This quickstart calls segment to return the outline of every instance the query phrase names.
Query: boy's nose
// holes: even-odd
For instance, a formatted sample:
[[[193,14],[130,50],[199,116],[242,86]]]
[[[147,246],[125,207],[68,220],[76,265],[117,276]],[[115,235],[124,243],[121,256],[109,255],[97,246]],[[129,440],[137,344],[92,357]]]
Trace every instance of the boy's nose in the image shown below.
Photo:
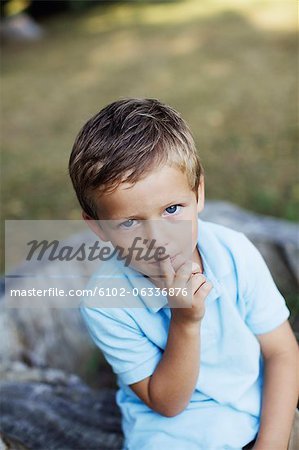
[[[144,239],[148,240],[145,244],[147,248],[152,247],[150,248],[155,249],[158,247],[163,247],[167,248],[168,246],[168,240],[166,228],[163,224],[158,221],[151,221],[146,224],[145,229],[145,234]]]

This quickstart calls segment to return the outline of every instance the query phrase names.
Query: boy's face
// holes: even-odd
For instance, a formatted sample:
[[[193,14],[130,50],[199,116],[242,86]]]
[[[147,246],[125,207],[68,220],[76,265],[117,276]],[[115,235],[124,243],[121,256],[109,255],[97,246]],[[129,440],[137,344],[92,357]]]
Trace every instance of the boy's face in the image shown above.
[[[176,167],[163,166],[153,171],[134,184],[126,182],[120,184],[116,190],[109,194],[101,194],[98,199],[94,198],[97,209],[99,221],[90,220],[90,217],[83,213],[83,217],[92,230],[104,241],[110,241],[114,247],[122,248],[127,255],[134,240],[138,236],[138,247],[143,246],[145,250],[151,246],[151,255],[159,247],[165,248],[165,254],[170,254],[172,264],[175,271],[182,264],[182,260],[190,259],[198,263],[199,257],[197,246],[198,227],[197,215],[204,208],[204,180],[202,176],[198,191],[198,201],[195,193],[189,187],[187,176]],[[130,265],[140,272],[148,276],[158,275],[159,265],[153,258],[148,260],[134,258],[134,253]],[[145,238],[148,243],[143,243]]]

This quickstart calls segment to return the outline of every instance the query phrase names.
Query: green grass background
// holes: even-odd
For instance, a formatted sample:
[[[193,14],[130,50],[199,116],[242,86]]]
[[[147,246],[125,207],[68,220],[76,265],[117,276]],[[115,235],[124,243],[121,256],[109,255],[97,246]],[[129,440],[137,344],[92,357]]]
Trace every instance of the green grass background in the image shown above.
[[[2,53],[2,128],[3,168],[2,172],[3,212],[6,219],[80,219],[80,211],[67,174],[68,157],[76,134],[86,120],[109,102],[121,97],[156,97],[178,109],[191,126],[206,173],[206,198],[211,199],[224,199],[260,213],[298,220],[299,189],[297,182],[298,161],[296,155],[297,134],[296,121],[297,89],[296,52],[297,48],[296,33],[297,8],[294,0],[277,1],[221,0],[192,0],[166,3],[123,3],[94,8],[77,14],[61,15],[43,23],[46,33],[45,38],[37,43],[4,45]]]

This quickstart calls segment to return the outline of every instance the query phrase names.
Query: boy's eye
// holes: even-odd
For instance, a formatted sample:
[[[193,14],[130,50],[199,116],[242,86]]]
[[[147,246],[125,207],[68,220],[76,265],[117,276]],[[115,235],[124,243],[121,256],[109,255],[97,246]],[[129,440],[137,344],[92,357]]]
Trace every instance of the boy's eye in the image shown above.
[[[132,228],[132,227],[134,220],[132,219],[130,219],[120,224],[119,227],[122,228],[127,229]]]
[[[135,219],[129,219],[125,221],[118,225],[119,228],[126,229],[131,229],[135,226],[138,221]],[[167,215],[174,215],[180,212],[182,206],[180,205],[172,205],[168,207],[164,210],[169,214]]]
[[[179,205],[171,205],[171,206],[166,208],[165,211],[169,212],[167,213],[171,215],[172,215],[178,212],[179,211],[180,211],[181,206]]]

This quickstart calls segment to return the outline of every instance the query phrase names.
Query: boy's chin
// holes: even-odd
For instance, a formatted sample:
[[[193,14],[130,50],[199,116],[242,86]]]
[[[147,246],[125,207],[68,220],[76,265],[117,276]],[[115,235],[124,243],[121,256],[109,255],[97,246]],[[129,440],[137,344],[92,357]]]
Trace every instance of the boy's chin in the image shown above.
[[[134,269],[138,271],[140,273],[148,277],[152,277],[157,276],[161,274],[161,271],[159,267],[159,264],[148,264],[150,263],[136,264],[132,265]]]
[[[145,262],[146,261],[138,262],[134,261],[131,265],[133,268],[147,277],[161,279],[162,274],[159,261],[155,261]],[[183,263],[189,258],[184,257],[184,255],[180,254],[179,257],[171,259],[171,264],[173,268],[174,272],[176,272],[182,264]]]
[[[150,278],[155,277],[159,277],[161,274],[161,270],[159,264],[160,263],[154,263],[152,264],[148,262],[132,262],[128,266],[145,276]]]

